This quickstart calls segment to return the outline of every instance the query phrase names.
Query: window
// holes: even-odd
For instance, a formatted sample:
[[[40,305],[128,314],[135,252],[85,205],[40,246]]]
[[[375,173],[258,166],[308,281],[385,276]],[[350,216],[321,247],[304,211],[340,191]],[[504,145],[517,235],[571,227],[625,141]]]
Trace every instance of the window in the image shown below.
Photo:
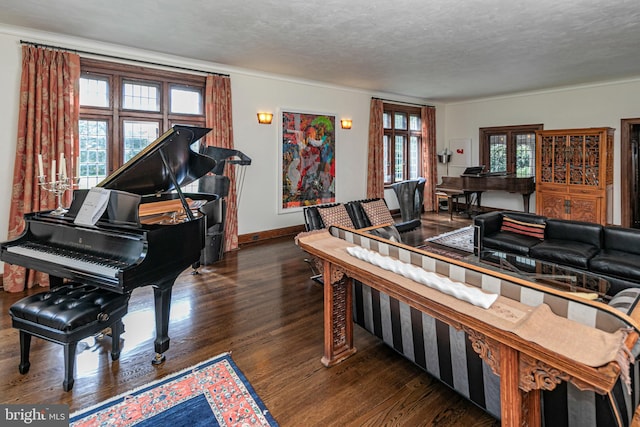
[[[80,117],[79,124],[80,148],[79,163],[75,167],[80,180],[79,188],[89,188],[96,185],[175,124],[205,126],[204,107],[204,95],[205,77],[201,76],[106,62],[81,58],[80,98]]]
[[[384,104],[383,119],[383,126],[384,130],[383,143],[384,183],[389,184],[405,180],[418,178],[421,174],[420,164],[422,127],[421,120],[421,109],[417,107],[412,107],[389,104]]]
[[[127,81],[125,80],[122,85],[123,98],[122,107],[124,109],[131,109],[136,110],[157,112],[160,111],[160,85],[151,83],[138,83]]]
[[[543,129],[543,125],[536,125],[508,126],[480,128],[480,160],[488,173],[501,173],[523,177],[535,176],[535,131]]]

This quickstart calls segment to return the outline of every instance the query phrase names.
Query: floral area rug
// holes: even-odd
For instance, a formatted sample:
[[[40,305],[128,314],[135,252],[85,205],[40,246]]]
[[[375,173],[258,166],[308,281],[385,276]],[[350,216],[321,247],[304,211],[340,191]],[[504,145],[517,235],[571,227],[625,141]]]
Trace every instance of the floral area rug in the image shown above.
[[[74,427],[97,426],[190,426],[277,426],[276,422],[231,358],[229,353],[224,353],[209,360],[132,391],[115,397],[92,407],[71,414],[70,425]]]
[[[433,237],[426,239],[425,242],[440,245],[462,251],[464,252],[473,253],[473,226],[468,226]]]

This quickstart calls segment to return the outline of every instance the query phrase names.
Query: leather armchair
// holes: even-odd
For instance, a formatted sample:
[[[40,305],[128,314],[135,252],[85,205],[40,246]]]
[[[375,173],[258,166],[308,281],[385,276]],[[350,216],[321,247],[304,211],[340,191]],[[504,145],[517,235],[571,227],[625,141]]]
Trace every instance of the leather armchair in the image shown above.
[[[402,231],[407,231],[419,227],[421,218],[424,198],[424,189],[426,182],[426,178],[421,178],[399,182],[395,183],[391,185],[398,199],[403,226],[396,225]]]

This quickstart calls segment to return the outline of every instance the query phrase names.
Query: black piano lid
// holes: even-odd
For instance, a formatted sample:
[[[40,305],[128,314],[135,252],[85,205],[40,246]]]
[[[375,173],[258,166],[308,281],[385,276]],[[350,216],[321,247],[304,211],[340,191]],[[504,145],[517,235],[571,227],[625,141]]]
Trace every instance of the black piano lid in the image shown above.
[[[207,174],[215,167],[216,162],[213,158],[193,151],[190,146],[208,133],[212,129],[192,126],[174,125],[174,126],[142,150],[134,157],[96,186],[108,189],[120,190],[141,195],[149,195],[174,190],[175,186],[167,169],[164,165],[161,152],[164,154],[170,169],[175,177],[179,187],[185,186]]]

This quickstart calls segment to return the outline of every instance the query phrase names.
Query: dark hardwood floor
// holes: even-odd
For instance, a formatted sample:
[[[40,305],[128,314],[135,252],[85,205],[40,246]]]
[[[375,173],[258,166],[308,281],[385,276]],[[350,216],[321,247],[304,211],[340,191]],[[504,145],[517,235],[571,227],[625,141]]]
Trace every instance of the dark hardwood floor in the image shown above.
[[[123,349],[119,361],[111,363],[109,352],[109,340],[86,339],[86,348],[77,355],[75,388],[69,392],[62,391],[63,353],[61,346],[33,338],[31,349],[31,369],[27,375],[19,375],[19,332],[12,328],[8,310],[11,304],[28,294],[44,290],[34,289],[20,293],[0,292],[0,402],[5,403],[68,403],[72,412],[153,381],[224,352],[231,352],[232,357],[281,426],[496,426],[500,423],[436,380],[359,327],[355,328],[356,354],[335,367],[326,368],[319,362],[323,352],[323,297],[321,285],[310,279],[311,271],[304,261],[305,255],[289,237],[244,246],[240,250],[226,254],[222,261],[202,268],[200,275],[181,274],[173,289],[170,329],[171,344],[165,364],[152,366],[154,329],[152,288],[142,288],[134,290],[126,318]],[[447,212],[425,214],[422,229],[405,236],[415,242],[470,224],[469,220],[457,218],[450,223]]]

